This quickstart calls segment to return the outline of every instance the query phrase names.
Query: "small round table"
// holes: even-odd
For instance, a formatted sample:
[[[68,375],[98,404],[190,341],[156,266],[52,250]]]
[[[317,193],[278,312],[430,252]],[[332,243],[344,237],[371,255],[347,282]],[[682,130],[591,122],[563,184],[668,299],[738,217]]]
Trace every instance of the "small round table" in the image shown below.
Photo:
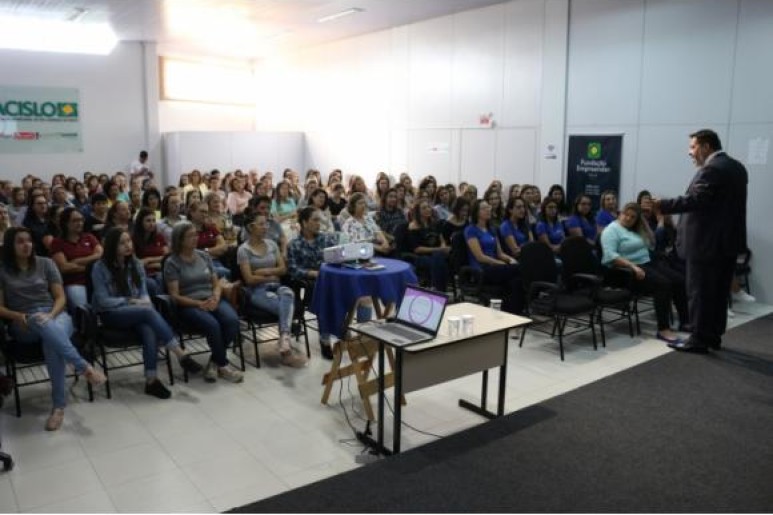
[[[314,289],[310,310],[317,315],[320,334],[331,334],[343,339],[348,327],[348,316],[353,314],[358,299],[365,296],[378,299],[385,305],[394,304],[401,300],[406,284],[417,284],[418,280],[410,264],[403,261],[376,257],[373,261],[383,266],[381,270],[355,269],[344,266],[325,263],[321,267]]]

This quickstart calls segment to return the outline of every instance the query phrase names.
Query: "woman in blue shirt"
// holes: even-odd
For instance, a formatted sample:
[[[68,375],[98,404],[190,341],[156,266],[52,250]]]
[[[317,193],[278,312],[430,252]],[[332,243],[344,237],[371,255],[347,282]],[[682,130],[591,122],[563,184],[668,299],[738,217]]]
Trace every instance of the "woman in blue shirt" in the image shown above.
[[[556,255],[559,253],[561,244],[565,238],[565,232],[563,226],[558,216],[558,204],[552,197],[548,197],[542,202],[541,209],[541,221],[537,223],[535,233],[537,240],[547,244],[553,251]]]
[[[633,202],[625,205],[617,220],[609,224],[601,235],[601,243],[603,251],[602,264],[611,268],[626,269],[633,273],[636,287],[644,292],[653,294],[657,321],[656,337],[668,343],[680,342],[680,338],[670,328],[670,313],[672,299],[677,310],[681,327],[686,326],[689,320],[684,278],[665,265],[651,260],[649,251],[650,233],[645,226],[639,205]]]
[[[520,313],[523,303],[523,297],[520,276],[515,259],[503,252],[495,229],[491,224],[491,206],[483,200],[474,202],[471,213],[471,224],[464,229],[464,235],[468,250],[469,265],[483,271],[483,283],[494,285],[508,285],[503,301],[503,309],[511,313]]]
[[[596,216],[597,233],[601,233],[605,227],[614,221],[618,217],[617,208],[617,198],[615,192],[607,190],[601,193],[599,201],[599,210]]]
[[[595,247],[597,235],[597,227],[591,213],[592,205],[592,201],[590,197],[584,194],[579,194],[574,201],[573,214],[565,223],[567,231],[570,236],[582,236],[587,240],[589,244]]]
[[[511,256],[517,259],[520,254],[521,247],[527,243],[533,241],[533,236],[529,226],[526,203],[522,198],[516,197],[509,200],[506,207],[506,219],[500,224],[500,235],[504,243],[505,251]]]

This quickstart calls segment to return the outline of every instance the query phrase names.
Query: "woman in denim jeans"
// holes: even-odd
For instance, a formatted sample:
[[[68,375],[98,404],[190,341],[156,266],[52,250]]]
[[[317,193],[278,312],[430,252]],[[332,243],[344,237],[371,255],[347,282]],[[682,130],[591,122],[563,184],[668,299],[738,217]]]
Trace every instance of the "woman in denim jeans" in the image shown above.
[[[8,230],[4,236],[3,257],[3,266],[0,272],[0,318],[11,321],[9,332],[20,345],[41,343],[52,387],[53,409],[45,425],[45,430],[52,431],[59,429],[63,421],[66,402],[66,365],[71,364],[77,374],[83,374],[90,384],[97,385],[104,383],[105,377],[88,363],[77,351],[70,340],[73,330],[72,320],[65,311],[66,301],[60,273],[51,259],[37,256],[33,252],[33,240],[30,230],[24,227],[15,227]]]
[[[248,301],[255,306],[279,317],[279,338],[278,342],[282,364],[293,367],[303,367],[306,361],[304,356],[293,353],[290,334],[295,298],[291,288],[280,285],[280,278],[287,273],[287,268],[278,246],[274,241],[265,238],[268,228],[268,220],[264,215],[254,214],[247,217],[246,226],[249,237],[238,249],[237,260],[243,280],[249,288],[250,294]]]
[[[156,369],[159,341],[177,356],[181,367],[190,373],[201,372],[202,366],[183,350],[177,338],[168,324],[152,306],[147,290],[145,271],[142,262],[134,255],[132,238],[126,230],[118,228],[111,228],[104,238],[104,255],[94,266],[91,271],[91,277],[93,288],[92,303],[105,326],[118,329],[127,329],[135,332],[143,343],[143,355],[146,383],[144,393],[162,399],[168,399],[172,393],[158,380]]]
[[[238,338],[239,324],[238,315],[228,302],[222,298],[222,288],[209,255],[197,249],[198,232],[191,222],[183,222],[176,225],[172,232],[172,250],[164,265],[163,274],[166,289],[176,306],[178,314],[183,323],[204,334],[211,351],[211,357],[204,372],[204,379],[208,382],[215,382],[218,377],[234,383],[243,382],[243,374],[229,365],[226,350]]]

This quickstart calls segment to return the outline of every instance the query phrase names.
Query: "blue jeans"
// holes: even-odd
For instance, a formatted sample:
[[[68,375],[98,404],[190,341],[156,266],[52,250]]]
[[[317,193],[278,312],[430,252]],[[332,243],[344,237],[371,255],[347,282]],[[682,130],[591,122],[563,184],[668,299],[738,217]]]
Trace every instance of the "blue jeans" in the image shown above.
[[[85,285],[80,285],[75,284],[71,285],[64,286],[67,302],[67,310],[70,314],[74,314],[77,307],[88,303],[87,290]]]
[[[132,329],[141,340],[143,348],[143,356],[145,376],[149,378],[156,377],[158,350],[158,342],[160,342],[170,350],[180,345],[171,328],[161,315],[150,306],[128,305],[100,313],[100,317],[103,323],[108,327],[116,329]]]
[[[251,288],[250,300],[251,304],[265,311],[278,315],[279,319],[279,330],[281,334],[286,334],[290,332],[294,310],[294,294],[291,288],[283,286],[278,283],[263,283],[255,286]]]
[[[146,286],[147,292],[150,297],[154,297],[164,292],[162,290],[161,279],[160,274],[148,274],[146,277]]]
[[[10,333],[20,344],[32,344],[41,342],[46,365],[52,386],[52,399],[54,408],[64,408],[66,404],[66,364],[71,364],[74,368],[76,373],[81,374],[86,370],[88,364],[69,340],[74,331],[72,320],[66,312],[62,312],[52,320],[42,324],[37,321],[32,315],[36,313],[50,313],[50,307],[41,307],[27,312],[27,326],[26,330],[17,323],[11,324]]]
[[[232,306],[226,300],[221,299],[216,309],[210,312],[194,307],[179,307],[179,315],[184,324],[204,334],[212,353],[212,361],[219,367],[224,367],[228,364],[226,353],[228,346],[235,341],[239,330],[239,323],[238,316]]]
[[[428,269],[430,273],[432,288],[441,292],[445,292],[447,285],[449,269],[447,255],[444,251],[434,251],[428,255],[418,255],[416,259],[417,268]]]
[[[220,278],[224,278],[230,281],[231,276],[231,272],[229,268],[224,265],[219,259],[212,259],[214,269],[219,279]]]

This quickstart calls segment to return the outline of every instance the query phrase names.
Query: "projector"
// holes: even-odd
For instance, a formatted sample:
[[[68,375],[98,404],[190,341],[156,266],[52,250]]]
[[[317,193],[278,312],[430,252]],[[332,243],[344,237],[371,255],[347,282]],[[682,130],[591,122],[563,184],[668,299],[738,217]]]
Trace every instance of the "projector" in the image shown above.
[[[373,244],[368,242],[363,242],[359,243],[351,243],[330,247],[323,250],[323,259],[325,263],[331,263],[335,264],[361,260],[367,260],[373,257]]]

